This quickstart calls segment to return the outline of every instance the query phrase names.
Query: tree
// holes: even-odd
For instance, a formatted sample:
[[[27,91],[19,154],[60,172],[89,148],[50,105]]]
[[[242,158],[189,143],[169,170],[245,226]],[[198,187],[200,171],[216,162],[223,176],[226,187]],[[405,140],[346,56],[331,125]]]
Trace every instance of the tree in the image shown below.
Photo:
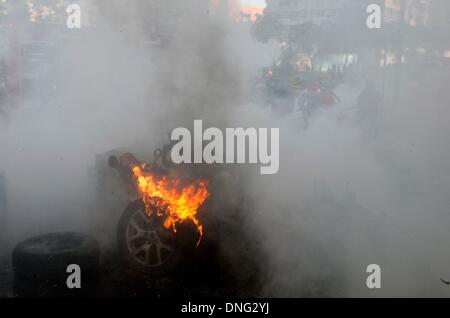
[[[314,70],[314,65],[315,59],[319,51],[320,43],[323,38],[324,34],[323,29],[319,25],[309,22],[306,23],[298,24],[291,27],[289,31],[289,37],[288,35],[290,45],[301,52],[308,55],[311,63],[311,69]]]
[[[275,19],[269,18],[271,17],[265,14],[263,15],[259,15],[256,20],[253,27],[253,33],[256,39],[261,42],[266,43],[271,39],[274,39],[282,42],[281,36],[283,29],[283,27],[279,21]]]

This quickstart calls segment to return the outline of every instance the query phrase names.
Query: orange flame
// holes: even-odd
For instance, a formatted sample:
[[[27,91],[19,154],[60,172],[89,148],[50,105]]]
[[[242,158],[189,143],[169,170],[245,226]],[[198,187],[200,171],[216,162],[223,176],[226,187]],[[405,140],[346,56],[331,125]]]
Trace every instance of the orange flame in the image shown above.
[[[136,184],[139,192],[145,205],[147,215],[149,216],[156,212],[158,216],[166,216],[163,225],[167,229],[172,228],[173,232],[176,232],[176,224],[189,220],[195,225],[199,234],[199,238],[197,242],[197,247],[202,239],[203,231],[203,227],[197,218],[197,212],[209,195],[207,188],[208,180],[198,180],[185,186],[181,187],[180,179],[170,178],[167,176],[157,176],[145,170],[145,164],[131,166],[136,180]]]

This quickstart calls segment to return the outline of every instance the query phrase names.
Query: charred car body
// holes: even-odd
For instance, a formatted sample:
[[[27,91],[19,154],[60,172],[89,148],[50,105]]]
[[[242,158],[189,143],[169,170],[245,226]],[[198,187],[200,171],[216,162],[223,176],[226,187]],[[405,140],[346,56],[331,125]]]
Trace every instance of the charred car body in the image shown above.
[[[222,166],[207,164],[172,164],[170,157],[171,144],[155,150],[153,160],[145,165],[126,150],[113,151],[97,156],[97,166],[90,172],[97,178],[99,192],[108,191],[107,183],[112,178],[120,181],[129,198],[119,216],[116,229],[117,251],[121,267],[138,274],[150,275],[155,278],[179,276],[187,273],[200,273],[203,278],[211,280],[211,277],[226,281],[217,285],[235,289],[237,285],[229,282],[239,280],[248,286],[242,291],[247,292],[251,285],[249,281],[257,281],[253,276],[257,275],[257,244],[253,238],[251,243],[247,235],[251,232],[246,226],[244,209],[249,205],[243,203],[243,198],[236,195],[241,183],[238,176]]]

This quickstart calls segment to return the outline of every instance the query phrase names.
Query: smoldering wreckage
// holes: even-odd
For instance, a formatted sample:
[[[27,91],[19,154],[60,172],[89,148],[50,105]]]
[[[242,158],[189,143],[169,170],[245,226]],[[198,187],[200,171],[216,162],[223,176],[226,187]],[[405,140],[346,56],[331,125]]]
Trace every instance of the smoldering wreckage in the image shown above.
[[[230,176],[222,167],[205,163],[199,165],[175,164],[171,159],[172,142],[155,150],[152,163],[142,163],[130,152],[112,151],[100,156],[97,163],[101,166],[92,167],[100,183],[104,181],[105,173],[120,180],[129,195],[129,203],[120,217],[117,228],[117,254],[112,259],[117,259],[117,265],[105,264],[111,261],[111,256],[102,260],[100,244],[91,236],[74,232],[61,232],[45,234],[25,240],[14,248],[12,258],[15,278],[14,289],[19,296],[30,297],[61,297],[107,295],[160,295],[232,295],[256,292],[257,284],[258,266],[254,259],[248,259],[248,251],[254,249],[257,253],[257,247],[246,238],[248,228],[237,226],[242,220],[242,211],[235,210],[236,223],[230,224],[208,210],[214,209],[230,209],[214,191],[224,174]],[[235,253],[241,257],[239,266],[246,271],[237,274],[233,265],[225,263],[221,254],[219,238],[223,230],[241,239],[245,248],[241,252],[237,246]],[[111,278],[122,280],[117,290],[109,291]],[[75,271],[79,281],[69,283]],[[104,170],[106,162],[109,170]],[[194,305],[190,310],[198,310]]]
[[[222,133],[218,128],[208,128],[203,135],[201,121],[195,120],[194,125],[194,147],[192,147],[189,130],[178,128],[173,131],[170,143],[155,150],[153,163],[142,163],[130,152],[121,153],[113,152],[106,158],[101,159],[121,181],[128,192],[130,202],[120,217],[117,228],[118,259],[121,265],[131,271],[145,275],[152,275],[154,279],[177,277],[181,273],[191,275],[196,272],[205,278],[207,283],[215,282],[210,275],[242,284],[238,286],[247,292],[256,287],[255,282],[258,271],[256,261],[242,258],[240,266],[251,266],[253,274],[242,280],[242,274],[238,277],[217,260],[215,265],[210,259],[220,258],[214,251],[218,249],[214,229],[227,229],[224,223],[207,210],[212,208],[223,209],[220,199],[215,201],[213,183],[216,175],[230,175],[227,168],[221,165],[225,161],[219,156],[224,155]],[[81,233],[65,232],[46,234],[23,241],[14,248],[12,256],[15,278],[14,289],[19,296],[56,296],[89,295],[97,293],[100,285],[100,247],[94,238]],[[268,146],[267,129],[260,129],[259,144],[256,129],[235,129],[227,128],[226,163],[234,163],[236,153],[238,163],[244,163],[248,152],[249,163],[256,163],[258,144],[260,160],[269,166],[261,167],[261,174],[275,173],[279,166],[278,129],[271,131],[272,140]],[[235,310],[259,312],[260,308],[254,309],[250,304],[236,305],[226,304],[226,312]],[[234,235],[241,236],[244,241],[246,228],[232,224]],[[205,152],[195,151],[202,148],[204,138],[214,141],[205,146]],[[68,283],[72,276],[66,277],[73,271],[77,276],[77,283]],[[244,254],[252,248],[247,241],[245,248]],[[195,162],[190,161],[192,148],[194,154]],[[105,171],[96,166],[97,171],[102,175]],[[194,304],[188,311],[198,311]],[[251,148],[246,149],[246,137]],[[236,215],[236,221],[243,217]],[[270,144],[273,148],[267,153]],[[173,158],[181,159],[175,163]],[[233,294],[238,291],[227,291]]]

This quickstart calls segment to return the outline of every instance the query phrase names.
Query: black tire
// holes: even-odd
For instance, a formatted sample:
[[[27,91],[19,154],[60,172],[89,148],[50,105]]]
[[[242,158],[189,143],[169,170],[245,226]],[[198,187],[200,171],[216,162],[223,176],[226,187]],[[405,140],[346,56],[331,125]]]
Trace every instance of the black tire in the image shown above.
[[[145,217],[145,206],[140,199],[129,204],[122,215],[119,221],[117,231],[117,240],[119,256],[123,265],[134,271],[152,275],[166,275],[178,273],[183,271],[183,269],[192,257],[192,253],[195,248],[195,241],[192,235],[192,228],[188,229],[181,227],[177,227],[177,234],[173,233],[171,229],[165,229],[161,226],[163,218],[159,217],[154,214],[150,217]],[[127,235],[127,231],[130,231],[129,224],[136,214],[142,215],[142,221],[146,227],[148,229],[157,231],[160,235],[158,238],[166,245],[170,246],[172,250],[170,252],[166,251],[162,251],[164,260],[161,264],[146,264],[144,260],[145,255],[135,255],[132,251],[135,247],[129,244]],[[142,238],[141,244],[145,244],[146,238]],[[161,237],[161,232],[165,233]]]
[[[14,249],[12,254],[13,266],[15,278],[15,290],[19,295],[28,296],[59,296],[82,295],[92,292],[96,285],[98,280],[98,271],[100,250],[97,241],[91,237],[83,234],[69,232],[64,233],[51,233],[31,238],[19,243]],[[66,272],[67,268],[71,264],[76,264],[80,266],[81,272],[81,289],[69,289],[66,284],[67,277],[71,274]]]

